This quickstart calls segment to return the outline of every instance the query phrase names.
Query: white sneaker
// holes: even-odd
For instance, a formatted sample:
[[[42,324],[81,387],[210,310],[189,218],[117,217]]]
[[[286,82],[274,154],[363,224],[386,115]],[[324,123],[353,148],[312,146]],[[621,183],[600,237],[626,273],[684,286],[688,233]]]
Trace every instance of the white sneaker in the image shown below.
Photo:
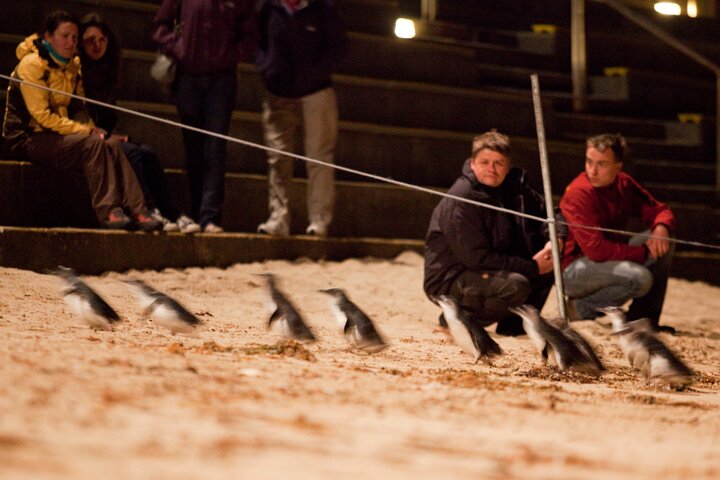
[[[150,216],[155,220],[162,224],[162,230],[166,232],[173,232],[179,230],[177,223],[171,221],[165,217],[160,213],[159,209],[155,208],[150,212]]]
[[[199,224],[198,224],[191,218],[184,214],[181,214],[176,221],[177,226],[179,231],[184,234],[190,234],[199,232],[202,230]]]
[[[209,223],[204,227],[203,232],[206,233],[210,233],[214,234],[219,233],[223,233],[224,229],[221,227],[213,223]]]
[[[257,231],[259,233],[274,236],[289,236],[289,227],[287,224],[270,220],[266,221],[258,226]]]
[[[309,235],[312,235],[322,237],[327,237],[327,233],[328,229],[326,225],[312,222],[307,228],[305,232]]]

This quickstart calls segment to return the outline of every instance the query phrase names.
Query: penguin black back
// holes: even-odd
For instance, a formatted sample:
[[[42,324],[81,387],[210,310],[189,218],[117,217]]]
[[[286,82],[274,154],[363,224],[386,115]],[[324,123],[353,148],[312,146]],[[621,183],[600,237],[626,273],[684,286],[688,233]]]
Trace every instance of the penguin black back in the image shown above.
[[[268,320],[268,328],[277,327],[283,335],[301,342],[313,342],[317,340],[315,335],[306,324],[299,312],[292,303],[278,287],[274,275],[270,273],[257,274],[266,278],[270,301],[270,306],[271,314]]]

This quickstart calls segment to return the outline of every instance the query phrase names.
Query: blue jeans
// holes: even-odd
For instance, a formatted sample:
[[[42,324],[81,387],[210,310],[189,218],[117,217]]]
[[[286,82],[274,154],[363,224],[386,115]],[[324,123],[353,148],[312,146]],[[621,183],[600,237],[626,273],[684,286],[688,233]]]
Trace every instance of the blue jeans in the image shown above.
[[[674,253],[674,243],[670,243],[670,249],[666,255],[656,260],[650,258],[643,265],[629,261],[616,261],[594,262],[586,257],[580,257],[569,265],[563,272],[565,294],[573,301],[578,314],[583,319],[593,319],[600,315],[595,309],[610,306],[620,306],[629,300],[634,299],[627,313],[628,321],[648,317],[657,326],[664,301],[671,264]],[[634,244],[643,243],[638,237],[634,237],[629,243]]]
[[[203,228],[210,222],[220,226],[224,197],[224,183],[227,148],[226,141],[215,137],[183,129],[183,136],[191,201],[192,215]],[[203,75],[192,75],[181,72],[175,91],[177,110],[182,123],[209,131],[226,135],[229,129],[232,112],[235,105],[237,86],[237,75],[234,71]]]

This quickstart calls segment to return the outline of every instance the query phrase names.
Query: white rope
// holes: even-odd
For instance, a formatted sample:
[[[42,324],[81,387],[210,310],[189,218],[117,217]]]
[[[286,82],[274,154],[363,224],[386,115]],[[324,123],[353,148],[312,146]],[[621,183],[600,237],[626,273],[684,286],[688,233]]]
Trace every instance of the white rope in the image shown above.
[[[229,142],[283,155],[307,162],[316,164],[386,183],[477,206],[544,223],[554,223],[549,219],[524,213],[434,190],[430,188],[416,185],[347,167],[326,162],[301,155],[277,149],[245,140],[187,125],[171,120],[66,92],[5,75],[0,73],[0,78],[11,82],[24,84],[50,92],[56,93],[86,102],[132,115],[225,140]],[[624,235],[625,236],[662,240],[666,238],[651,235],[628,231],[576,224],[560,221],[555,221],[556,224],[571,227]],[[678,244],[720,250],[720,245],[716,245],[673,238],[665,239]]]

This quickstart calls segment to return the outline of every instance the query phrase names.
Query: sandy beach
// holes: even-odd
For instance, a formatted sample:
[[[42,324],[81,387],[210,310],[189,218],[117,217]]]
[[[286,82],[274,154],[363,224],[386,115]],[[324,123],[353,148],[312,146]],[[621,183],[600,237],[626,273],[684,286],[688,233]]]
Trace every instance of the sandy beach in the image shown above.
[[[364,478],[542,479],[720,479],[720,287],[671,278],[662,323],[677,327],[678,335],[660,334],[660,338],[696,371],[694,384],[682,392],[650,385],[627,363],[605,318],[572,324],[591,341],[608,370],[599,378],[560,372],[544,364],[528,337],[493,336],[507,353],[490,364],[478,363],[461,351],[437,324],[439,310],[422,293],[422,257],[409,251],[392,260],[354,259],[341,262],[273,261],[216,268],[112,273],[82,278],[111,304],[124,320],[112,331],[93,331],[81,322],[63,301],[56,276],[0,267],[0,477],[4,479],[273,479]],[[391,346],[371,356],[350,350],[319,288],[341,287],[370,315]],[[195,337],[171,335],[147,318],[121,280],[137,278],[176,298],[205,323]],[[286,341],[266,329],[265,282],[255,273],[272,272],[320,339],[309,346]],[[557,312],[553,291],[543,312]]]

